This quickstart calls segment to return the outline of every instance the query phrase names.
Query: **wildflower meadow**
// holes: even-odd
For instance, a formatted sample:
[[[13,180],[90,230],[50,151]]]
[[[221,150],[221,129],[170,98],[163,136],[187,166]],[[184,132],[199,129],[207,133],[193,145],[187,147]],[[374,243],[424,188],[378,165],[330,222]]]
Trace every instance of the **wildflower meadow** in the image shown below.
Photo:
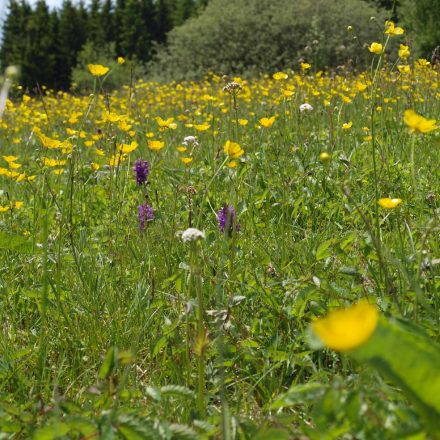
[[[318,439],[440,439],[440,248],[439,243],[440,61],[413,57],[412,48],[400,39],[405,30],[388,20],[364,49],[372,65],[359,73],[345,66],[335,70],[319,70],[310,59],[282,71],[269,71],[247,78],[210,73],[202,80],[163,83],[134,79],[122,55],[115,63],[127,80],[120,90],[105,89],[113,68],[90,63],[84,71],[93,86],[84,93],[50,90],[43,85],[32,93],[22,90],[13,67],[6,70],[0,101],[0,439],[253,439],[257,440]]]

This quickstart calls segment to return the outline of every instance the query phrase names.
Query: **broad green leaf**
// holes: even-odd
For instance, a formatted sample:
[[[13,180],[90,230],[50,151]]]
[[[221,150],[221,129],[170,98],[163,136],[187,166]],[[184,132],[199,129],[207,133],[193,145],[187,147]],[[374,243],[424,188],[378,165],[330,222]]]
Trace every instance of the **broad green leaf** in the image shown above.
[[[423,416],[428,427],[436,438],[440,438],[440,347],[427,336],[409,325],[405,325],[396,321],[388,321],[382,317],[375,332],[367,342],[351,352],[356,359],[368,362],[402,389],[415,406],[419,413]]]
[[[53,440],[63,436],[67,434],[70,430],[69,426],[65,423],[59,420],[54,420],[47,425],[37,430],[34,436],[34,440]]]
[[[8,233],[4,231],[0,231],[0,249],[22,252],[27,253],[32,251],[32,242],[28,240],[23,236],[16,234]]]
[[[316,251],[316,260],[321,260],[326,258],[330,256],[331,255],[331,251],[330,247],[335,243],[335,239],[331,239],[324,242],[319,245]]]
[[[66,422],[71,429],[78,431],[84,436],[89,436],[96,432],[97,432],[97,428],[94,423],[82,417],[78,416],[70,416],[66,421]]]

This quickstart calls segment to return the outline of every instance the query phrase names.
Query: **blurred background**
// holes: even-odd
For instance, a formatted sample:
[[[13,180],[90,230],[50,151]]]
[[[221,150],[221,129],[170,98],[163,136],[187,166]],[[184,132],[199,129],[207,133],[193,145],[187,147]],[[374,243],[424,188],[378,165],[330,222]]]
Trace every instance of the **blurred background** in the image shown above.
[[[9,65],[21,66],[21,84],[31,92],[37,85],[55,89],[89,88],[91,79],[85,68],[88,63],[100,63],[112,68],[112,73],[106,82],[107,88],[118,87],[127,81],[127,76],[165,81],[199,78],[209,72],[232,75],[252,75],[286,69],[297,69],[301,61],[308,61],[312,66],[312,70],[331,69],[361,70],[367,68],[371,59],[367,46],[373,41],[382,42],[384,21],[389,18],[405,28],[405,33],[399,42],[410,46],[412,56],[430,59],[433,51],[440,43],[440,0],[274,0],[267,2],[256,0],[1,0],[2,30],[0,61],[2,71]],[[122,65],[117,63],[117,57],[123,57],[126,62]],[[394,53],[397,57],[398,45],[395,41]]]

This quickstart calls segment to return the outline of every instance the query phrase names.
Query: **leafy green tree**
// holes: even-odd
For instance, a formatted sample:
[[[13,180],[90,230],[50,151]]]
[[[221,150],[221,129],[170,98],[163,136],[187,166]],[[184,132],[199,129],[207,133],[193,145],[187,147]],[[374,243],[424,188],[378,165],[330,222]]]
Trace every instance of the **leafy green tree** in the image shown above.
[[[168,34],[167,45],[159,50],[154,61],[150,66],[152,74],[156,73],[159,78],[182,78],[199,77],[210,71],[229,74],[255,73],[297,67],[301,58],[311,62],[314,68],[336,67],[347,63],[362,68],[372,59],[365,45],[378,38],[377,23],[370,20],[371,15],[377,17],[377,22],[383,22],[388,15],[360,0],[273,0],[268,3],[257,0],[212,0],[200,15],[175,28]],[[347,25],[353,25],[354,33],[347,32]]]
[[[415,41],[416,48],[420,56],[429,58],[436,47],[440,45],[440,0],[420,0],[416,1],[408,0],[404,0],[399,10],[399,13],[411,38]]]

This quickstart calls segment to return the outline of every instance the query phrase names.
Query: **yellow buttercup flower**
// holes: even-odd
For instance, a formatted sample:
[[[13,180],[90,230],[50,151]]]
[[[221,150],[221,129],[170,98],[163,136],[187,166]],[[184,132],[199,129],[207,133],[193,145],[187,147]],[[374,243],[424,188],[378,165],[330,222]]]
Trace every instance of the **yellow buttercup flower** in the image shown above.
[[[350,122],[344,123],[343,122],[342,129],[347,130],[351,128],[353,124],[352,121],[348,121]]]
[[[119,151],[123,154],[128,154],[132,152],[138,148],[138,143],[135,141],[134,141],[129,144],[120,144],[118,147]]]
[[[420,67],[426,67],[430,66],[431,63],[425,59],[421,58],[417,60],[417,65]]]
[[[18,163],[14,162],[8,162],[9,167],[12,169],[17,169],[22,167],[22,165]]]
[[[0,213],[3,213],[9,211],[10,207],[8,206],[1,206],[0,204]]]
[[[384,33],[389,35],[392,36],[396,36],[401,35],[404,33],[404,29],[400,27],[396,27],[393,21],[388,20],[388,21],[385,22],[385,31]]]
[[[238,121],[239,125],[244,126],[246,126],[248,124],[248,120],[246,119],[238,119]]]
[[[194,125],[194,128],[198,131],[202,132],[208,130],[210,127],[210,125],[205,123],[206,124],[198,124]]]
[[[156,140],[148,140],[148,146],[151,150],[156,151],[158,151],[162,149],[165,145],[166,144],[162,141]]]
[[[273,124],[275,121],[275,116],[269,117],[271,118],[264,117],[259,120],[259,123],[265,128],[270,128]]]
[[[382,207],[388,209],[393,209],[397,207],[402,203],[402,199],[398,198],[382,198],[378,200],[378,204]]]
[[[409,46],[408,46],[401,44],[400,45],[398,52],[398,56],[402,59],[407,59],[410,55]]]
[[[411,69],[409,65],[398,65],[397,67],[400,73],[404,74],[405,73],[410,73],[411,71]]]
[[[191,157],[182,157],[180,160],[186,165],[191,164],[193,162],[193,158]]]
[[[377,54],[381,54],[383,50],[383,45],[379,43],[375,42],[373,42],[368,48],[371,53]]]
[[[174,122],[174,118],[170,117],[172,118],[165,119],[165,120],[160,117],[156,117],[155,119],[161,130],[170,129],[174,130],[177,128],[177,124],[175,123]]]
[[[17,156],[8,155],[10,156],[2,156],[5,161],[9,163],[11,162],[15,162],[18,158]]]
[[[364,301],[358,303],[349,307],[332,311],[325,317],[319,319],[312,323],[312,330],[327,347],[337,351],[346,351],[354,349],[367,342],[376,329],[379,321],[379,314],[376,307]]]
[[[229,168],[233,168],[237,167],[238,163],[236,160],[232,160],[228,162],[227,165]]]
[[[300,65],[301,65],[301,69],[304,71],[306,71],[311,68],[311,65],[308,63],[301,62]]]
[[[283,80],[284,80],[288,78],[288,74],[287,74],[283,72],[277,72],[272,75],[273,79],[278,80],[276,81]]]
[[[97,64],[88,64],[88,69],[91,74],[96,77],[98,77],[106,75],[109,71],[110,69],[107,67]]]
[[[238,143],[229,140],[225,143],[224,148],[224,152],[229,156],[234,159],[238,158],[244,154],[244,150],[242,149]]]
[[[117,61],[119,65],[123,65],[125,63],[125,59],[123,57],[119,57],[118,56]]]
[[[404,113],[404,121],[409,128],[411,133],[417,132],[418,133],[428,133],[437,129],[437,124],[436,126],[437,121],[433,119],[427,119],[420,115],[419,115],[412,110],[406,110]]]

